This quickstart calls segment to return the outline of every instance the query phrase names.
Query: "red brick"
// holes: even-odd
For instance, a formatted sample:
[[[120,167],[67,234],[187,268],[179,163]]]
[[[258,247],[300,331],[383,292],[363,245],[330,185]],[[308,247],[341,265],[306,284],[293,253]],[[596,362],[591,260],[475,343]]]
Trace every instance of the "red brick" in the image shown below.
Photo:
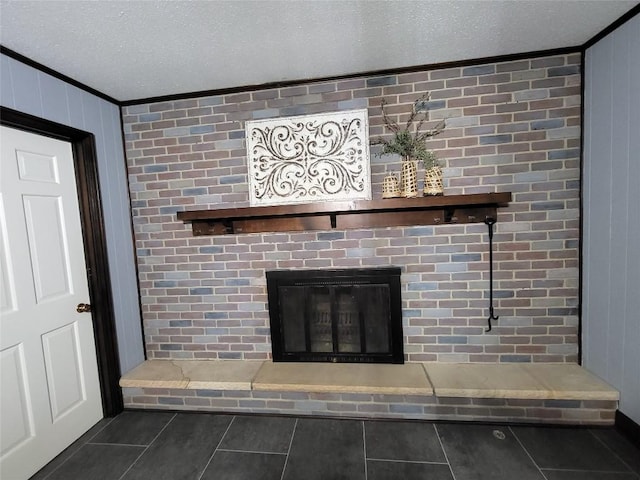
[[[226,95],[240,103],[200,107],[197,99],[156,106],[166,120],[153,123],[127,140],[130,183],[141,186],[130,193],[132,200],[142,205],[134,209],[136,248],[148,248],[163,263],[138,265],[142,297],[155,303],[142,305],[144,321],[189,319],[193,325],[170,335],[181,341],[181,354],[192,358],[218,359],[218,352],[236,352],[246,359],[270,358],[268,352],[256,352],[257,346],[269,342],[267,336],[255,334],[251,326],[233,343],[192,344],[189,336],[206,327],[240,328],[243,322],[261,329],[268,325],[268,311],[246,313],[237,308],[242,301],[266,303],[265,285],[226,286],[222,283],[228,273],[237,278],[263,279],[265,268],[333,268],[374,264],[372,259],[346,258],[345,248],[366,248],[363,242],[374,239],[388,241],[374,259],[382,264],[399,264],[407,274],[436,283],[438,290],[408,293],[404,301],[405,309],[451,308],[451,316],[442,319],[410,317],[409,326],[422,329],[422,335],[411,335],[411,346],[418,350],[406,353],[411,361],[439,361],[440,355],[458,355],[471,361],[499,362],[501,354],[526,354],[533,361],[575,361],[576,352],[563,355],[547,354],[548,346],[577,344],[576,329],[565,325],[566,316],[549,316],[548,308],[537,308],[534,303],[541,294],[571,304],[577,300],[576,288],[564,288],[565,279],[548,279],[548,271],[555,268],[578,268],[578,250],[561,246],[565,239],[577,239],[577,220],[548,221],[548,211],[531,211],[531,201],[562,201],[567,208],[579,208],[579,190],[566,183],[578,181],[578,159],[547,162],[547,150],[579,148],[579,139],[548,141],[544,131],[529,131],[529,121],[554,118],[564,119],[565,126],[580,125],[580,107],[564,107],[564,97],[515,103],[508,92],[524,88],[530,81],[508,83],[511,71],[521,72],[531,61],[539,65],[549,61],[545,58],[496,64],[497,75],[461,77],[461,68],[398,74],[400,83],[375,89],[366,89],[366,78],[343,80],[327,84],[336,91],[326,91],[322,86],[317,93],[327,105],[368,95],[371,135],[383,134],[380,102],[383,96],[401,121],[407,118],[411,101],[430,90],[436,97],[448,98],[447,108],[461,109],[463,116],[481,116],[482,126],[446,128],[445,133],[429,145],[445,160],[453,175],[447,179],[450,193],[513,191],[515,200],[506,208],[499,208],[499,222],[530,222],[528,230],[496,233],[495,261],[499,271],[494,272],[497,289],[513,291],[516,297],[495,299],[501,315],[531,317],[533,325],[529,327],[496,327],[494,333],[504,338],[507,345],[437,344],[438,334],[479,335],[485,327],[486,296],[472,282],[487,282],[486,228],[481,224],[433,226],[433,235],[423,237],[404,236],[404,229],[347,231],[345,239],[328,242],[329,247],[318,252],[308,251],[301,245],[290,251],[289,259],[270,260],[271,252],[283,252],[276,246],[290,242],[316,242],[316,232],[192,238],[190,226],[176,220],[175,215],[160,215],[159,208],[171,205],[185,205],[186,208],[208,208],[208,205],[195,205],[197,197],[182,195],[182,188],[173,188],[167,181],[190,179],[195,187],[207,187],[207,193],[219,201],[216,205],[248,206],[246,185],[220,185],[219,178],[228,175],[247,175],[245,149],[219,150],[214,142],[228,139],[228,132],[243,130],[243,119],[254,109],[296,106],[310,84],[290,88],[288,98],[277,98],[275,89]],[[459,252],[480,253],[483,260],[467,264],[467,272],[435,273],[443,253],[422,253],[424,248],[462,248]],[[176,125],[214,124],[217,132],[187,138],[164,138],[162,132],[154,131],[154,123],[169,129]],[[576,171],[576,177],[542,182],[514,182],[514,175],[530,172]],[[552,88],[557,95],[575,95],[577,85],[561,77],[534,80],[537,88]],[[373,196],[380,195],[382,179],[387,171],[399,167],[397,160],[377,159],[372,163]],[[189,287],[214,285],[216,294],[226,298],[216,304],[198,303],[195,296],[188,296]],[[189,279],[179,281],[175,288],[153,288],[155,281],[165,279],[166,272],[189,272]],[[479,136],[499,133],[513,134],[514,143],[495,145],[479,145]],[[171,358],[172,352],[159,350],[158,335],[148,335],[147,349],[150,358]],[[531,241],[560,242],[557,250],[532,251]],[[167,172],[144,174],[144,165],[167,164],[171,170]],[[223,254],[198,254],[198,246],[218,245],[223,247]],[[226,312],[227,318],[218,320],[203,319],[207,311]],[[493,165],[486,156],[507,152]],[[125,124],[135,125],[138,116],[125,116]],[[161,225],[161,232],[145,231],[145,226]],[[145,193],[162,193],[162,198],[145,198]],[[564,62],[569,56],[553,57],[552,63]],[[237,123],[224,117],[239,114]],[[179,263],[189,256],[189,263]]]
[[[504,94],[485,95],[480,98],[481,104],[502,104],[507,103],[512,101],[512,95],[509,93],[502,93]]]

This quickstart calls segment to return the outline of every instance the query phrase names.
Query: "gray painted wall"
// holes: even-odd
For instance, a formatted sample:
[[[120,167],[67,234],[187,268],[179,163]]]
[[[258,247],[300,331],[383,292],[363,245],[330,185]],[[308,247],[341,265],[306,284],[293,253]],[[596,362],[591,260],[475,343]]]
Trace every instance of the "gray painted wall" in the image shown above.
[[[117,335],[121,370],[125,373],[141,363],[144,359],[139,307],[139,299],[132,240],[130,208],[122,140],[119,107],[4,55],[0,55],[0,104],[6,107],[93,133],[96,141],[101,193],[105,219],[110,272],[113,292]]]
[[[620,411],[640,424],[640,208],[640,54],[640,15],[631,20],[586,51],[583,192],[584,198],[583,303],[583,365],[621,391]]]

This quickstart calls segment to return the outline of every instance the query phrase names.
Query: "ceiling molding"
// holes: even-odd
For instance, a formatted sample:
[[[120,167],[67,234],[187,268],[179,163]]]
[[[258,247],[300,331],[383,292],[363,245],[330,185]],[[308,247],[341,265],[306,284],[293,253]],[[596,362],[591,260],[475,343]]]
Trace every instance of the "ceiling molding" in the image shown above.
[[[120,101],[113,98],[108,95],[63,74],[10,49],[0,44],[0,53],[42,72],[76,87],[114,104],[120,106]]]
[[[583,49],[585,50],[589,48],[602,39],[629,21],[636,16],[640,14],[640,3],[637,5],[600,32],[590,39],[583,45]]]

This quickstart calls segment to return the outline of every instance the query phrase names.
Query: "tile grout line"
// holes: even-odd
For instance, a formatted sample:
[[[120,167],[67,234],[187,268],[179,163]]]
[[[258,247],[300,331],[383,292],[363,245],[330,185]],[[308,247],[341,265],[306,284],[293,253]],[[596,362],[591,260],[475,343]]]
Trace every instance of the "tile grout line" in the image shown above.
[[[432,465],[448,465],[448,463],[446,462],[421,461],[417,460],[410,460],[392,459],[370,458],[367,460],[380,462],[399,463],[417,464]]]
[[[198,474],[197,480],[200,480],[209,466],[219,448],[231,427],[237,416],[234,415],[228,425],[215,448],[206,464],[199,475]]]
[[[99,442],[94,442],[90,443],[86,442],[85,445],[89,444],[90,445],[112,446],[136,447],[142,447],[146,448],[147,446],[148,445],[140,444],[131,444],[119,443]]]
[[[289,457],[293,442],[297,427],[299,419],[300,418],[296,418],[296,419],[291,436],[288,449],[286,455],[286,456],[281,475],[280,480],[283,480],[285,475],[286,469],[286,468],[288,464]]]
[[[627,467],[628,471],[632,473],[637,477],[640,478],[640,473],[637,472],[622,458],[605,442],[602,440],[597,436],[595,434],[592,429],[588,429],[589,433],[600,443],[608,450],[612,453],[613,453],[615,457],[619,459],[625,467]]]
[[[367,450],[366,437],[366,431],[365,420],[361,421],[362,425],[363,448],[364,460],[364,470],[365,480],[368,480]]]
[[[275,455],[286,455],[286,453],[276,452],[257,451],[249,450],[232,449],[224,448],[219,448],[215,450],[218,452],[228,452],[243,453],[254,454]]]
[[[45,480],[58,470],[80,451],[80,449],[87,445],[94,438],[100,433],[109,425],[110,425],[116,417],[113,417],[101,428],[92,436],[80,446],[70,455],[55,468],[45,476],[42,480]],[[72,447],[73,443],[67,447],[67,448]],[[52,459],[47,465],[54,460]],[[65,451],[63,450],[59,455]],[[46,465],[42,467],[43,469]],[[58,457],[56,456],[54,459]]]
[[[123,473],[118,480],[122,480],[127,474],[137,463],[140,459],[148,450],[151,446],[164,431],[175,418],[179,414],[175,413],[172,417],[158,433],[153,439],[131,464]]]
[[[547,471],[568,472],[594,473],[617,474],[626,474],[630,473],[638,476],[632,471],[628,472],[624,472],[612,470],[589,470],[574,468],[544,468],[543,470]]]
[[[445,449],[439,434],[437,427],[436,423],[432,424],[436,434],[436,436],[440,445],[445,458],[446,462],[449,467],[450,472],[453,480],[456,480],[456,477],[453,471],[452,467]]]
[[[538,464],[533,458],[529,451],[526,448],[515,432],[511,427],[512,426],[508,426],[508,428],[512,435],[513,435],[517,442],[541,474],[543,479],[548,480],[547,477],[540,466]]]
[[[85,444],[91,443],[92,440],[99,434],[108,426],[114,421],[116,417],[112,417],[102,428],[100,428],[98,432],[97,432],[86,441]]]

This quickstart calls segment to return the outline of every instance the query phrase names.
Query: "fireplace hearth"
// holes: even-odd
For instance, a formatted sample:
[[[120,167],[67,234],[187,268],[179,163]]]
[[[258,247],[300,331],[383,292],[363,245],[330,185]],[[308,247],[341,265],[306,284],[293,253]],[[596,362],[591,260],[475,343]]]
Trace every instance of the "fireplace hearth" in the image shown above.
[[[400,267],[387,268],[326,270],[274,271],[266,272],[273,354],[273,361],[359,362],[372,363],[404,363],[400,282]]]

